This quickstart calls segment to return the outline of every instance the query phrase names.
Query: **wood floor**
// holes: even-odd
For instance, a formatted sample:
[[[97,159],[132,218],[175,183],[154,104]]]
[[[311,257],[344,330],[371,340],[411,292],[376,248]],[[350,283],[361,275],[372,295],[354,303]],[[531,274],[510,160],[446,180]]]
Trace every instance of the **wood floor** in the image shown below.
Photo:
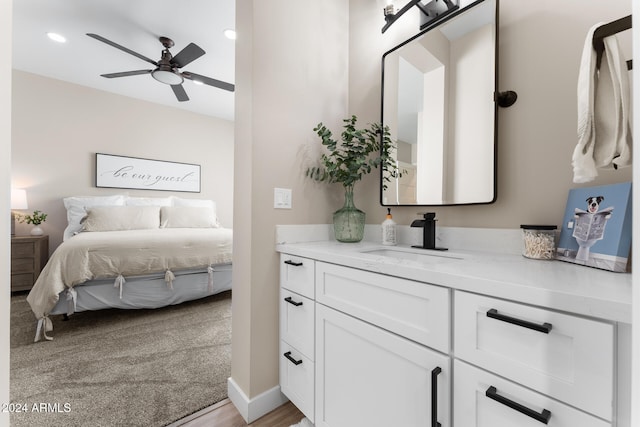
[[[168,427],[277,427],[288,427],[299,422],[304,416],[290,401],[250,424],[246,423],[233,404],[229,399],[225,399],[217,404],[196,413],[172,424]]]

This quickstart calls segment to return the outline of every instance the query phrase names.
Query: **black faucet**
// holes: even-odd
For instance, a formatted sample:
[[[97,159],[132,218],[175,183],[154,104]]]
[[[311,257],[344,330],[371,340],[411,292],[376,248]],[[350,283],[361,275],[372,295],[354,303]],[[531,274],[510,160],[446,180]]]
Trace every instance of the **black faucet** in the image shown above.
[[[421,246],[416,245],[412,246],[416,248],[436,250],[447,250],[447,248],[437,247],[435,245],[436,236],[435,225],[436,221],[434,212],[424,213],[423,219],[414,220],[411,224],[411,227],[423,227],[423,245]]]

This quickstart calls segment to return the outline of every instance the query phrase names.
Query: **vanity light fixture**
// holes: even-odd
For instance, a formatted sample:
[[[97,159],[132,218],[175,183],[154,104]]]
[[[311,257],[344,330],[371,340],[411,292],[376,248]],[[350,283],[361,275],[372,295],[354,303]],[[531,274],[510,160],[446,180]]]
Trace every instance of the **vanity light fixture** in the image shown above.
[[[441,18],[458,9],[457,0],[433,0],[426,4],[422,4],[420,0],[410,0],[407,4],[398,11],[395,10],[395,6],[391,3],[388,3],[383,10],[386,23],[382,28],[382,33],[383,33],[406,12],[415,6],[419,8],[422,13],[422,18],[421,20],[420,31],[427,27],[427,25]]]
[[[66,42],[66,38],[63,36],[57,33],[51,32],[46,33],[47,37],[53,41],[60,43],[64,43]]]

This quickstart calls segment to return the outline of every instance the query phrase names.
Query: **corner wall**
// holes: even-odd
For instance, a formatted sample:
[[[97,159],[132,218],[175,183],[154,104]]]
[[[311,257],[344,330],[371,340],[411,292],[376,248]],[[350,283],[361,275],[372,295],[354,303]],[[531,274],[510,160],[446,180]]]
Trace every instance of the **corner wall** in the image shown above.
[[[348,45],[348,3],[343,0],[271,0],[236,1],[236,122],[234,200],[234,270],[232,380],[250,400],[278,385],[278,320],[279,264],[275,246],[275,224],[328,223],[331,219],[332,197],[344,197],[327,191],[327,186],[314,183],[304,177],[304,168],[317,144],[312,129],[320,120],[332,126],[340,125],[347,112]],[[274,186],[293,189],[293,209],[276,210],[273,206]]]

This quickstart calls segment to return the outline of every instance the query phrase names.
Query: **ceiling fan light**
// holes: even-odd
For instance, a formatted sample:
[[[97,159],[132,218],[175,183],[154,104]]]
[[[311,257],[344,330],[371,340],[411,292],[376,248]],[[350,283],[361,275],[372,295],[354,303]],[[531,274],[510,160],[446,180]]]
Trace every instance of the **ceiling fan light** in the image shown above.
[[[178,85],[183,83],[183,77],[176,73],[172,71],[160,69],[156,69],[151,73],[153,78],[162,83],[170,85]]]
[[[64,43],[66,42],[66,38],[63,36],[57,33],[51,32],[49,32],[45,34],[52,40],[59,43]]]

